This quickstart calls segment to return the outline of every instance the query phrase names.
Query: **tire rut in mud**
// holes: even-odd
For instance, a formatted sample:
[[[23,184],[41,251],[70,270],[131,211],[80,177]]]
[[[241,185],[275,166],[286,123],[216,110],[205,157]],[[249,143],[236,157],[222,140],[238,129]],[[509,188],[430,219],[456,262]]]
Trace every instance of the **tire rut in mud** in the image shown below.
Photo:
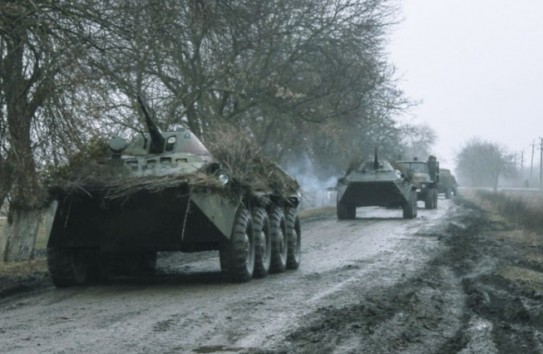
[[[499,275],[499,270],[510,264],[519,264],[522,254],[528,250],[516,248],[494,237],[495,232],[509,230],[507,224],[489,219],[485,212],[474,205],[460,199],[464,212],[450,220],[447,227],[434,234],[447,247],[419,275],[387,288],[364,289],[361,278],[359,287],[353,286],[348,290],[360,293],[359,302],[341,307],[329,306],[321,308],[307,316],[305,324],[286,335],[284,344],[272,350],[256,351],[263,353],[328,353],[332,352],[351,353],[365,352],[386,353],[392,352],[421,353],[476,352],[530,353],[543,352],[543,319],[542,292],[527,290],[506,280]]]
[[[532,285],[507,279],[503,275],[503,270],[512,267],[521,267],[525,270],[539,272],[543,277],[543,267],[541,263],[535,264],[526,261],[526,255],[531,252],[534,246],[512,241],[508,239],[495,237],[497,233],[511,233],[515,231],[513,226],[501,221],[490,220],[488,216],[474,205],[464,201],[464,206],[474,211],[471,215],[472,230],[460,234],[455,238],[450,240],[453,246],[450,261],[457,261],[456,271],[463,277],[462,284],[466,296],[466,312],[464,318],[464,325],[456,336],[468,351],[475,352],[485,349],[501,353],[543,353],[543,288],[536,289]]]

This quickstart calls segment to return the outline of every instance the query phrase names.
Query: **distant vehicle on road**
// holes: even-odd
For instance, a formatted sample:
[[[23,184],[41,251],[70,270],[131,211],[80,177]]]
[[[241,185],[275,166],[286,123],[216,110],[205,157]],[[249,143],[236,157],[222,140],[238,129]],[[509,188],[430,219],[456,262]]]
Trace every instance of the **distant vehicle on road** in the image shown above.
[[[438,193],[437,186],[440,177],[439,175],[439,163],[434,156],[430,156],[426,162],[420,161],[416,158],[406,161],[396,161],[396,165],[411,183],[416,187],[417,193],[417,200],[424,201],[426,209],[436,209],[438,202]]]
[[[337,183],[337,216],[338,220],[350,219],[355,219],[357,207],[371,206],[394,207],[403,207],[403,218],[410,219],[417,217],[417,198],[415,186],[403,175],[398,170],[394,169],[388,161],[379,162],[376,152],[374,161],[363,162],[359,165],[349,169],[344,177],[340,178]]]
[[[443,193],[446,199],[450,199],[452,195],[457,195],[457,191],[458,185],[456,180],[454,176],[449,169],[442,168],[440,171],[439,181],[437,185],[438,189],[438,193]]]

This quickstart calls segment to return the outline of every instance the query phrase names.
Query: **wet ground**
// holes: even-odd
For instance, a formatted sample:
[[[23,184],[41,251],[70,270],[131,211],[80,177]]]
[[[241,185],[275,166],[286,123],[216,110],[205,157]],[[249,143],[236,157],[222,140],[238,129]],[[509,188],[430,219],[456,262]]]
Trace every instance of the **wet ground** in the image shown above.
[[[58,353],[92,352],[169,353],[526,353],[543,353],[543,237],[520,230],[464,201],[441,200],[437,210],[420,209],[416,220],[401,220],[401,209],[359,208],[356,221],[337,221],[333,208],[306,212],[302,222],[303,256],[300,269],[241,284],[229,284],[220,275],[217,254],[213,252],[190,254],[160,254],[158,274],[136,278],[117,278],[104,283],[80,288],[53,289],[39,259],[30,274],[16,268],[9,276],[0,276],[0,346],[2,352],[17,353],[39,352]]]

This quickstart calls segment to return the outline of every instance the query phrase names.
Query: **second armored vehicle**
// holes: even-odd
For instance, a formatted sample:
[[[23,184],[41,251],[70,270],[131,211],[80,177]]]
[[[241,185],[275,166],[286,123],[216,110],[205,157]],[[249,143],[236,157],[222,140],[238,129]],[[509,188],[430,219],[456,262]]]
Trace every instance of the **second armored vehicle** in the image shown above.
[[[403,218],[410,219],[417,217],[417,197],[415,187],[397,170],[392,167],[388,161],[379,162],[376,154],[373,162],[364,162],[357,166],[353,166],[344,177],[340,178],[337,183],[337,217],[339,220],[356,218],[356,208],[367,206],[398,207],[402,207],[403,211]]]

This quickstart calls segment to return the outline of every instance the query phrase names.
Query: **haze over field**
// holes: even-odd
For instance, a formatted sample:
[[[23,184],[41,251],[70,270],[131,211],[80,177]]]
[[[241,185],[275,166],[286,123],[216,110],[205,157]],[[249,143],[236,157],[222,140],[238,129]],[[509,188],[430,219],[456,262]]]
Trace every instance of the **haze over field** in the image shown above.
[[[423,102],[410,113],[415,117],[405,117],[415,121],[427,123],[436,130],[439,137],[434,151],[440,157],[443,166],[454,166],[454,157],[466,141],[475,136],[504,145],[510,152],[518,154],[519,165],[522,150],[524,154],[524,167],[529,164],[532,151],[531,144],[543,135],[542,111],[540,105],[543,100],[541,85],[543,76],[543,1],[525,0],[512,2],[503,0],[443,0],[439,1],[423,0],[402,1],[402,21],[392,34],[390,47],[391,57],[401,79],[400,87],[413,99]]]

